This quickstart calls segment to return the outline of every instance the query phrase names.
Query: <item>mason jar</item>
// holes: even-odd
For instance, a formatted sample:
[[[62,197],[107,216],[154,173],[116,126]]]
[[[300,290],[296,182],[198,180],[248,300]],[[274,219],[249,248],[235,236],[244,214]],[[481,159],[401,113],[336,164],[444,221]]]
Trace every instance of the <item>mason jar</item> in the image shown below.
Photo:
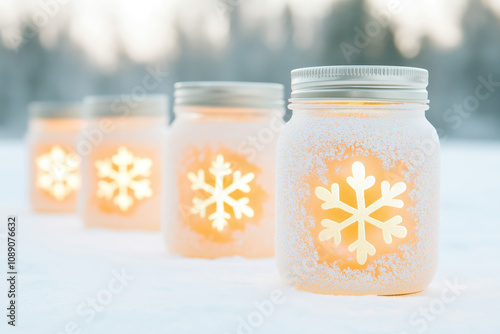
[[[167,97],[163,95],[152,95],[139,97],[125,96],[96,96],[84,98],[86,124],[79,137],[77,148],[83,160],[82,171],[83,182],[81,192],[79,210],[86,226],[116,229],[160,230],[163,201],[162,179],[163,167],[162,143],[168,122],[167,113]]]
[[[170,252],[186,256],[212,258],[226,256],[265,257],[274,255],[275,194],[275,157],[277,136],[283,125],[284,103],[282,85],[269,83],[225,82],[183,82],[175,84],[175,120],[170,129],[167,140],[166,187],[167,199],[165,203],[164,234]]]
[[[297,69],[292,72],[292,88],[290,108],[294,113],[279,137],[277,163],[277,210],[276,259],[281,276],[298,289],[327,294],[363,295],[367,294],[384,295],[406,294],[421,291],[431,282],[438,262],[440,163],[439,140],[435,128],[426,120],[428,71],[418,68],[383,66],[334,66]]]
[[[29,175],[28,180],[31,208],[37,212],[76,212],[77,198],[77,192],[81,185],[80,170],[80,159],[76,150],[76,137],[82,126],[81,113],[81,106],[76,103],[46,102],[36,102],[29,105],[30,117],[28,128],[27,141],[29,156]]]

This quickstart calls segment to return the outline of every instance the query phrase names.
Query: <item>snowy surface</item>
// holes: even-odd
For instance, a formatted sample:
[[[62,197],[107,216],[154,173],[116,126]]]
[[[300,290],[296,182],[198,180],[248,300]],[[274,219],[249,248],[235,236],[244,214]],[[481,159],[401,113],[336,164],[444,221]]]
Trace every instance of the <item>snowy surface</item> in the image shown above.
[[[439,333],[500,333],[500,144],[455,142],[443,144],[441,248],[438,272],[431,286],[422,293],[397,297],[357,297],[318,295],[294,290],[281,283],[273,259],[250,260],[239,258],[227,258],[215,260],[189,259],[167,254],[160,233],[124,232],[84,229],[77,217],[66,215],[33,215],[26,206],[24,147],[21,143],[0,142],[0,219],[5,222],[8,215],[17,215],[20,223],[19,240],[19,302],[18,326],[14,329],[6,325],[6,279],[0,279],[0,333],[354,333]],[[5,238],[0,244],[1,277],[6,273]],[[134,279],[125,279],[123,286],[113,277],[123,271]],[[87,304],[95,299],[95,311]],[[2,223],[0,232],[4,232],[6,224]]]

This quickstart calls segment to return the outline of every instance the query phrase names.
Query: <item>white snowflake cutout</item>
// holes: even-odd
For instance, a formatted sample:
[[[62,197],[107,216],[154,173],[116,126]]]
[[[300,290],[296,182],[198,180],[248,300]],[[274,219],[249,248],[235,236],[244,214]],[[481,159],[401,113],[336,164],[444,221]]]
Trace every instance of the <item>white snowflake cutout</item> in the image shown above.
[[[51,148],[50,152],[42,155],[36,159],[36,165],[38,169],[36,182],[36,186],[50,193],[56,200],[61,201],[79,188],[80,180],[78,170],[80,163],[78,156],[65,150],[57,145]]]
[[[216,211],[207,217],[212,223],[212,227],[220,232],[227,226],[228,220],[232,217],[230,213],[225,211],[224,204],[229,205],[233,210],[234,215],[236,219],[240,219],[244,216],[253,217],[254,213],[253,209],[248,205],[250,200],[247,196],[236,200],[230,195],[235,191],[239,190],[245,193],[249,193],[251,189],[249,184],[255,177],[255,173],[247,173],[244,175],[239,171],[232,171],[231,164],[225,161],[223,155],[219,154],[211,164],[209,171],[215,178],[214,185],[208,184],[205,179],[205,171],[201,169],[196,173],[188,173],[188,178],[191,183],[191,190],[197,190],[201,189],[209,195],[204,199],[196,197],[193,200],[193,205],[190,211],[193,214],[198,214],[201,218],[205,217],[207,208],[212,204],[216,204]],[[227,175],[232,175],[232,183],[225,187],[223,183],[224,179]]]
[[[375,247],[366,239],[365,226],[366,222],[382,230],[383,238],[386,244],[392,244],[392,237],[403,238],[407,236],[407,229],[403,226],[398,225],[402,222],[402,217],[398,215],[385,222],[376,219],[370,216],[374,212],[383,207],[389,207],[402,208],[404,204],[402,200],[396,199],[397,196],[403,193],[406,189],[406,184],[400,181],[391,187],[388,181],[381,182],[381,197],[373,203],[367,207],[365,203],[365,190],[371,188],[375,183],[375,177],[371,176],[365,177],[365,167],[362,162],[357,161],[352,166],[352,175],[346,178],[347,183],[355,190],[357,202],[357,208],[354,208],[340,200],[340,194],[339,185],[335,183],[331,185],[331,191],[323,187],[316,187],[315,192],[316,196],[324,202],[320,207],[324,210],[338,208],[353,215],[340,223],[329,219],[323,219],[320,224],[325,227],[319,234],[319,241],[326,241],[333,238],[336,245],[339,245],[341,241],[341,231],[356,222],[358,223],[358,239],[348,246],[348,250],[352,252],[356,251],[356,259],[358,263],[362,265],[366,263],[368,255],[373,256],[376,252]]]
[[[127,211],[133,204],[135,200],[141,200],[152,196],[151,182],[147,177],[151,175],[152,160],[148,158],[140,158],[133,155],[127,148],[122,146],[118,148],[118,152],[109,159],[99,160],[95,164],[99,178],[109,178],[111,181],[99,180],[98,184],[97,197],[111,200],[123,211]],[[144,179],[136,180],[140,177],[144,177]],[[133,193],[132,197],[129,190]]]

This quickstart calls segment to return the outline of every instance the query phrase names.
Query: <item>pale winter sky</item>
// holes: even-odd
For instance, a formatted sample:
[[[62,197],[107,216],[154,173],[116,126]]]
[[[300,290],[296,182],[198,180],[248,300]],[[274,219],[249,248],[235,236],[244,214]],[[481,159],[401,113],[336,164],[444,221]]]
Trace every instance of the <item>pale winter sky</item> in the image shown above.
[[[19,47],[21,28],[26,21],[36,24],[40,40],[46,48],[54,47],[62,34],[66,34],[98,65],[108,67],[116,64],[120,53],[124,51],[135,62],[151,62],[177,55],[177,44],[175,26],[177,25],[193,39],[202,39],[210,41],[214,47],[223,47],[229,36],[228,13],[238,8],[243,15],[243,25],[249,28],[256,25],[266,28],[269,47],[278,47],[282,32],[280,21],[286,5],[290,7],[295,28],[294,43],[301,48],[309,47],[317,28],[314,22],[319,22],[337,2],[346,0],[142,0],[1,0],[0,5],[0,28],[3,45],[12,49]],[[369,0],[367,10],[375,17],[389,17],[389,25],[394,32],[396,45],[405,57],[412,57],[418,54],[422,40],[427,37],[438,46],[449,49],[460,44],[462,37],[460,22],[469,1],[482,1],[500,17],[500,0]],[[395,1],[400,3],[400,10],[395,14],[384,15]]]

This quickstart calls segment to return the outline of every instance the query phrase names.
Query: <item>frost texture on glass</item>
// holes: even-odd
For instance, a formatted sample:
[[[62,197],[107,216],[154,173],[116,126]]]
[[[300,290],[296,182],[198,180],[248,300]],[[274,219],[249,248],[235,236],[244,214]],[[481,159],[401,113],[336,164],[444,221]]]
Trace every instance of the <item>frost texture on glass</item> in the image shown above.
[[[423,290],[430,282],[436,269],[438,258],[439,188],[440,153],[437,133],[425,118],[423,110],[385,110],[367,111],[365,107],[358,110],[352,108],[346,113],[336,113],[326,109],[295,113],[280,136],[277,163],[277,192],[276,259],[281,276],[299,289],[328,294],[374,294],[385,295],[411,293]]]
[[[239,115],[238,111],[227,116],[199,118],[179,117],[171,126],[167,141],[167,158],[165,190],[169,199],[166,203],[163,222],[163,232],[170,252],[187,256],[213,258],[226,256],[267,257],[274,255],[275,202],[275,159],[277,132],[273,132],[255,147],[250,143],[249,138],[257,138],[262,131],[269,131],[271,121],[281,125],[281,117],[273,121],[268,117],[256,117],[252,115]]]

